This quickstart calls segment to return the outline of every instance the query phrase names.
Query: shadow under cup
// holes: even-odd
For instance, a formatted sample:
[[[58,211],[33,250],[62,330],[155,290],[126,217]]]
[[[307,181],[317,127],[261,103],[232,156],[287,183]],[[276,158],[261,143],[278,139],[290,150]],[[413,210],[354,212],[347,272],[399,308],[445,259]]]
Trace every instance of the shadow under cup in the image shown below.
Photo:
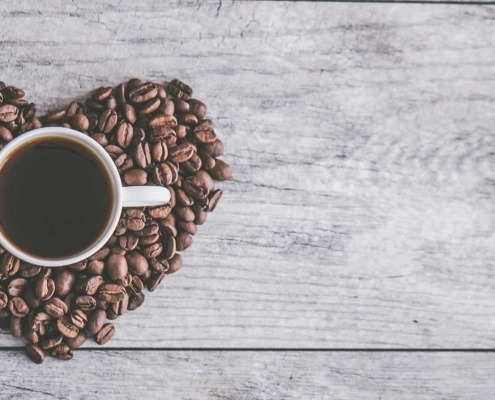
[[[102,156],[89,144],[77,138],[61,134],[50,134],[48,130],[44,135],[39,135],[10,148],[5,147],[2,152],[9,151],[4,160],[0,162],[0,231],[3,241],[19,253],[40,260],[66,260],[79,256],[94,247],[112,227],[117,206],[115,201],[118,191],[110,170]],[[14,145],[15,140],[8,145]]]

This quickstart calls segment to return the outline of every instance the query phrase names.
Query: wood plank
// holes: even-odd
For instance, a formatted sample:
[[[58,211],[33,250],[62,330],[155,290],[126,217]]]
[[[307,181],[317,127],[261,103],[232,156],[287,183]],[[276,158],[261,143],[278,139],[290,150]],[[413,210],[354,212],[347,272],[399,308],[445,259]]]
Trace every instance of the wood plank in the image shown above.
[[[358,352],[343,353],[321,352],[262,352],[128,351],[80,352],[70,365],[48,358],[42,366],[35,366],[14,351],[1,351],[0,364],[10,366],[3,369],[0,378],[1,397],[5,399],[106,399],[110,398],[129,399],[141,398],[150,399],[178,398],[189,399],[353,399],[438,399],[461,400],[491,398],[495,389],[493,378],[495,371],[494,355],[479,353],[378,353]]]
[[[220,205],[195,237],[193,247],[185,253],[185,269],[166,279],[163,287],[152,295],[140,310],[117,320],[118,332],[109,346],[160,347],[224,347],[491,348],[495,347],[493,308],[495,301],[494,191],[495,57],[495,7],[386,4],[264,3],[172,3],[144,1],[73,2],[49,0],[41,8],[11,0],[1,2],[1,79],[28,89],[28,97],[47,108],[62,107],[75,97],[82,98],[91,88],[135,76],[159,80],[179,77],[193,85],[199,98],[209,103],[209,115],[217,121],[227,149],[225,159],[234,165],[234,182],[220,185],[226,190]],[[7,346],[17,343],[2,335],[0,345]]]

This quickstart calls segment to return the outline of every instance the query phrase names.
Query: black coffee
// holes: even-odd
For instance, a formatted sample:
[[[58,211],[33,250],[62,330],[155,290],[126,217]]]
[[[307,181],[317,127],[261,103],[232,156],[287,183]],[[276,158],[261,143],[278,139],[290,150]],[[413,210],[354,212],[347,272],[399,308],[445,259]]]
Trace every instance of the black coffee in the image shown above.
[[[107,227],[112,211],[112,187],[109,175],[101,161],[93,154],[80,144],[68,138],[51,137],[28,142],[16,149],[0,170],[0,228],[10,241],[21,250],[39,258],[63,258],[76,255],[87,249],[95,243]]]

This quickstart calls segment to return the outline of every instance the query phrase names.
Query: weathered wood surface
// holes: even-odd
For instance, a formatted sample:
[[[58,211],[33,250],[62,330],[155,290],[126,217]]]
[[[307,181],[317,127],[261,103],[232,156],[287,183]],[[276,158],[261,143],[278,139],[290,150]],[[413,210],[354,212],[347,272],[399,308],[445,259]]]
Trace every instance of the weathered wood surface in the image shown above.
[[[34,366],[25,362],[22,356],[12,351],[1,351],[0,365],[10,365],[0,373],[0,398],[5,399],[134,399],[167,399],[172,398],[198,400],[205,399],[298,399],[336,399],[341,400],[370,399],[395,400],[440,399],[459,400],[492,398],[495,387],[493,376],[495,372],[494,354],[470,353],[380,353],[358,352],[345,353],[323,352],[242,352],[130,351],[80,352],[70,365],[49,359],[43,366]]]
[[[209,103],[210,116],[217,121],[227,149],[226,159],[234,166],[234,182],[226,183],[223,201],[196,236],[194,246],[185,253],[185,268],[149,297],[142,308],[118,320],[118,332],[109,346],[157,347],[396,348],[487,348],[495,346],[495,272],[494,220],[495,210],[495,142],[492,130],[495,123],[495,7],[450,6],[438,5],[246,2],[236,3],[100,2],[45,1],[42,6],[9,0],[0,2],[0,72],[2,79],[27,89],[28,97],[47,109],[64,106],[73,98],[83,98],[91,88],[135,76],[153,79],[181,78],[192,84],[198,97]],[[18,343],[2,334],[0,346]]]

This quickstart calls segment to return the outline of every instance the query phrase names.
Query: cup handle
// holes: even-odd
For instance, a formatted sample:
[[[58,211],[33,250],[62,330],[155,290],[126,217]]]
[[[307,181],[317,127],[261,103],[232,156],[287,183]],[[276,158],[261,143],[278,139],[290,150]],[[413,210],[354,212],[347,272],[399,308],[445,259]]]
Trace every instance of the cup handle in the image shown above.
[[[170,193],[167,188],[158,186],[131,186],[122,188],[122,207],[141,207],[162,205],[168,203],[170,200]]]

